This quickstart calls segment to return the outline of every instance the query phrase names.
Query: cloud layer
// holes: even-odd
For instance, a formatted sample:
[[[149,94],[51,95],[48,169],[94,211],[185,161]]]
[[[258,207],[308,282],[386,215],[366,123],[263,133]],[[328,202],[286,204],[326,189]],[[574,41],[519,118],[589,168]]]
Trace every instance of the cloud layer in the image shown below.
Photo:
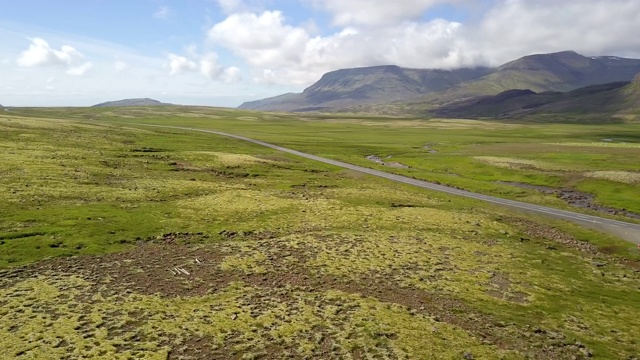
[[[317,80],[323,73],[340,68],[389,64],[421,68],[452,68],[485,65],[497,65],[527,54],[572,50],[588,55],[610,54],[632,56],[640,56],[640,37],[631,35],[640,33],[640,0],[566,0],[561,2],[549,0],[526,1],[522,0],[509,0],[495,1],[481,17],[463,23],[444,19],[420,20],[425,12],[435,6],[445,4],[452,6],[470,7],[478,5],[468,1],[422,0],[403,0],[390,2],[381,0],[312,0],[313,6],[328,13],[337,27],[335,32],[322,36],[313,35],[304,25],[289,24],[285,13],[275,10],[248,13],[239,1],[220,0],[226,10],[234,9],[238,11],[210,28],[207,33],[211,44],[229,50],[252,68],[254,77],[258,81],[305,85]]]
[[[316,6],[328,12],[332,15],[334,24],[342,26],[355,25],[390,25],[409,20],[416,20],[420,18],[426,10],[442,3],[455,3],[455,1],[435,0],[396,0],[392,1],[384,0],[325,0],[321,1],[315,1]]]

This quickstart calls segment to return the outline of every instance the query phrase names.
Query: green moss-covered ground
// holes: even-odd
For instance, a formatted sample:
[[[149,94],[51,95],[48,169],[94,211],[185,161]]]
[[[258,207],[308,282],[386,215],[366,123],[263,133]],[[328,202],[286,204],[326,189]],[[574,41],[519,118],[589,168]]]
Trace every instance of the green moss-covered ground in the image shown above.
[[[3,358],[206,359],[301,358],[406,359],[511,359],[640,358],[638,317],[640,313],[640,278],[637,248],[618,239],[562,222],[533,217],[474,201],[400,185],[305,160],[242,142],[206,134],[133,125],[143,122],[228,129],[316,154],[364,163],[360,154],[393,155],[393,160],[414,165],[414,169],[386,169],[428,177],[447,167],[462,174],[460,184],[489,189],[479,174],[493,167],[512,180],[563,184],[565,174],[547,174],[560,162],[577,171],[637,171],[624,157],[636,149],[619,145],[598,156],[552,157],[532,143],[528,155],[535,169],[491,165],[472,156],[526,158],[514,136],[532,125],[493,124],[494,140],[474,122],[424,125],[391,119],[329,120],[310,117],[297,120],[271,115],[195,108],[177,116],[174,108],[163,110],[16,109],[0,117],[0,268],[0,346]],[[605,199],[608,191],[622,194],[636,184],[586,176],[576,187],[595,183]],[[435,142],[423,156],[439,156],[430,171],[417,171],[422,146]],[[560,205],[560,201],[529,191],[505,194]],[[606,136],[578,126],[579,138]],[[628,132],[620,125],[607,136],[623,138]],[[440,130],[451,136],[456,126],[460,137],[447,140]],[[297,121],[301,127],[275,135]],[[619,205],[632,209],[635,199],[631,199]],[[611,183],[620,184],[620,190],[605,189]],[[573,145],[562,145],[562,149],[582,149]]]

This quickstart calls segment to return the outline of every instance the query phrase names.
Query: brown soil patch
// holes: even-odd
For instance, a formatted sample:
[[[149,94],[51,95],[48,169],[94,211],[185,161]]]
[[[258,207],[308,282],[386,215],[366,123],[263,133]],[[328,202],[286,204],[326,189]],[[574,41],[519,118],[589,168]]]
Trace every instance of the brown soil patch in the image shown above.
[[[439,322],[445,322],[461,328],[472,334],[486,344],[492,344],[504,349],[517,350],[533,359],[565,359],[576,355],[576,348],[562,345],[531,347],[531,343],[554,344],[558,342],[543,332],[536,332],[532,329],[503,324],[467,305],[462,300],[399,285],[391,275],[364,275],[356,280],[324,275],[309,268],[306,263],[315,256],[301,248],[294,248],[270,238],[257,241],[254,246],[266,255],[266,272],[259,273],[234,270],[224,271],[219,266],[225,257],[236,254],[238,248],[235,240],[199,246],[180,244],[186,234],[168,234],[156,243],[142,243],[134,249],[124,253],[49,260],[30,266],[0,272],[5,281],[0,282],[1,287],[20,279],[37,277],[42,274],[62,274],[79,276],[92,282],[92,290],[80,297],[81,302],[90,303],[93,296],[98,293],[105,297],[126,293],[155,294],[165,297],[201,296],[221,291],[234,282],[240,282],[264,289],[279,301],[290,302],[289,294],[292,290],[320,294],[333,289],[404,306],[411,315],[428,316]],[[228,341],[229,348],[212,349],[208,340],[195,335],[178,344],[165,344],[170,347],[169,359],[181,358],[234,359],[242,356],[233,350],[233,340]],[[502,299],[525,301],[509,292],[510,283],[507,277],[497,273],[491,281]],[[278,359],[287,354],[299,359],[294,349],[275,344],[263,351],[261,358]],[[113,330],[128,333],[137,328],[144,319],[143,314],[127,314],[133,320]],[[259,298],[248,298],[243,306],[250,307],[252,314],[259,314],[270,303]],[[330,335],[317,328],[325,356],[334,341]],[[366,356],[353,349],[353,357]],[[390,333],[379,336],[391,339],[396,335]],[[88,337],[91,329],[86,329]]]
[[[494,273],[491,278],[490,283],[493,288],[487,291],[487,294],[493,297],[500,299],[514,302],[522,304],[526,304],[528,301],[528,295],[522,292],[518,291],[514,291],[511,287],[511,282],[506,274],[498,273]]]

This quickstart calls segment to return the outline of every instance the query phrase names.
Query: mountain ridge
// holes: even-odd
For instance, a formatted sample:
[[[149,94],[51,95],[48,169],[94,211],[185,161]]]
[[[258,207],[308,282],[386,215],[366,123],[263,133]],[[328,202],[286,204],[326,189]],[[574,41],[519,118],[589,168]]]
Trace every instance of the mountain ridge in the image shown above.
[[[356,104],[366,104],[400,100],[417,97],[425,93],[441,90],[459,83],[482,76],[490,72],[489,68],[465,68],[453,70],[401,68],[395,65],[383,65],[381,66],[365,67],[336,70],[323,75],[320,80],[307,88],[301,93],[290,93],[260,100],[242,103],[238,108],[242,109],[272,111],[307,111],[324,108],[338,108],[350,106]]]
[[[640,72],[640,59],[629,59],[612,56],[598,56],[586,57],[571,50],[553,53],[528,55],[494,68],[464,68],[451,70],[402,68],[394,65],[388,65],[337,70],[324,74],[319,81],[306,88],[302,93],[291,93],[255,101],[243,103],[239,108],[252,110],[301,112],[306,111],[357,111],[358,107],[379,104],[393,104],[415,114],[423,112],[428,109],[464,99],[487,95],[495,95],[507,90],[516,89],[527,89],[537,92],[553,91],[564,92],[586,86],[621,81],[630,81],[634,75]]]

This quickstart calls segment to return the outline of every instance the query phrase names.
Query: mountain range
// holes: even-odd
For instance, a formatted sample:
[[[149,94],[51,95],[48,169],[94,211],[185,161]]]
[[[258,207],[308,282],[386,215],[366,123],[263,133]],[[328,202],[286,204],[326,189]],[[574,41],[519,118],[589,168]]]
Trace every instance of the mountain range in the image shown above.
[[[126,99],[114,101],[110,101],[94,105],[91,107],[106,107],[115,106],[119,107],[134,106],[160,106],[171,105],[173,104],[163,103],[154,99],[146,98],[134,98],[130,99]]]
[[[317,82],[306,89],[300,94],[291,93],[256,101],[244,103],[238,108],[255,110],[278,111],[308,111],[341,108],[355,105],[397,101],[414,98],[423,94],[440,91],[491,73],[491,68],[468,68],[451,71],[445,70],[415,69],[402,68],[394,65],[380,66],[337,70],[326,74]]]
[[[591,116],[599,117],[603,114],[640,114],[640,73],[632,82],[617,82],[588,86],[566,92],[553,92],[549,91],[537,93],[527,89],[518,89],[508,90],[498,94],[474,97],[433,108],[429,112],[432,116],[448,118],[523,118],[531,115],[560,114],[579,114],[583,120]]]
[[[529,90],[533,93],[557,92],[567,92],[586,86],[629,81],[640,72],[640,59],[630,59],[611,56],[587,57],[572,51],[565,51],[556,53],[529,55],[494,68],[481,67],[449,70],[427,69],[409,69],[391,65],[337,70],[326,74],[317,82],[300,93],[291,93],[242,104],[239,108],[266,111],[338,111],[379,104],[394,104],[411,113],[424,113],[446,105],[477,97],[501,94],[506,91],[516,89]],[[500,96],[510,98],[519,93],[507,93]],[[451,113],[454,108],[448,108]],[[535,94],[521,94],[531,96]]]

